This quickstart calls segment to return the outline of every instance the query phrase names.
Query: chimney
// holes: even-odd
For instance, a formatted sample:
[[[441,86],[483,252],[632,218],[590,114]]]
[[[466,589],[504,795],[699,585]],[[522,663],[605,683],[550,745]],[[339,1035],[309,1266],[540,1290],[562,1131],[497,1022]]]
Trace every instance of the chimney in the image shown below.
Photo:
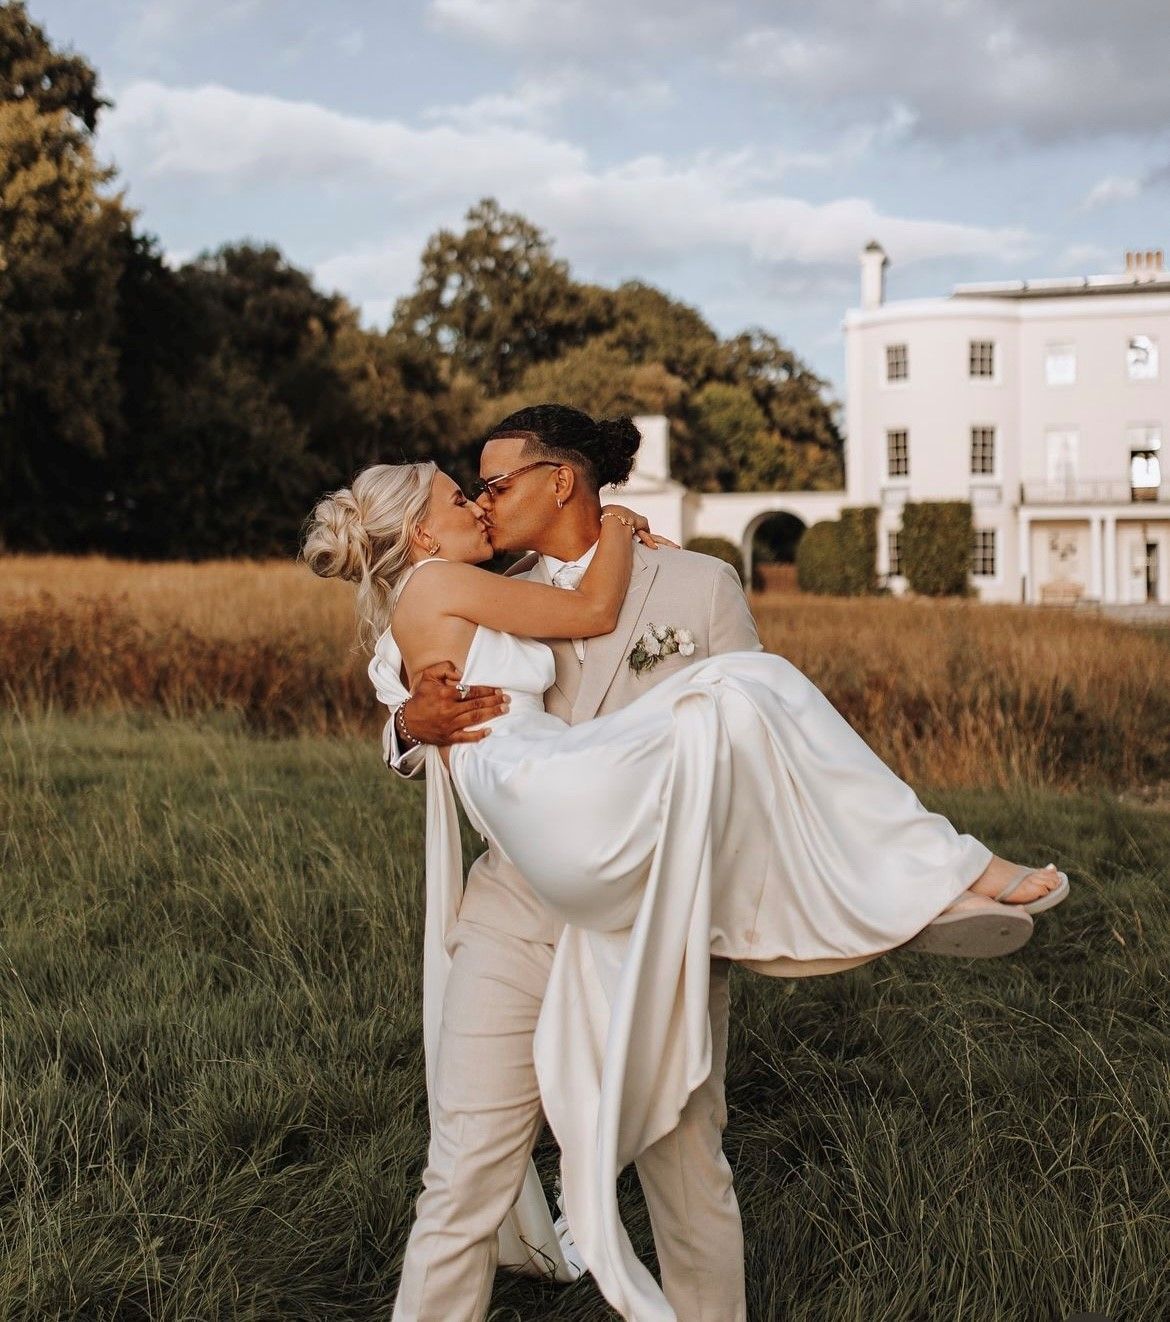
[[[1127,250],[1125,254],[1125,273],[1132,276],[1137,280],[1152,280],[1162,275],[1164,271],[1164,253],[1162,249],[1156,250]]]
[[[642,439],[635,459],[634,474],[654,482],[664,482],[670,480],[669,433],[669,421],[665,415],[640,415],[633,419]]]
[[[887,255],[876,240],[871,240],[861,252],[861,305],[864,310],[883,306],[885,291],[885,269],[889,263]]]

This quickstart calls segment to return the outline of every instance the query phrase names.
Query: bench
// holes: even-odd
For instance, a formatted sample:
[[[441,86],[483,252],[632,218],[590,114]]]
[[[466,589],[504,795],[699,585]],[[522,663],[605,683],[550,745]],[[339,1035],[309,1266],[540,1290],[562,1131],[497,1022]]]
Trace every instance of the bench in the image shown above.
[[[1069,580],[1058,580],[1040,585],[1039,591],[1041,603],[1059,605],[1075,605],[1083,595],[1085,590],[1082,584]]]

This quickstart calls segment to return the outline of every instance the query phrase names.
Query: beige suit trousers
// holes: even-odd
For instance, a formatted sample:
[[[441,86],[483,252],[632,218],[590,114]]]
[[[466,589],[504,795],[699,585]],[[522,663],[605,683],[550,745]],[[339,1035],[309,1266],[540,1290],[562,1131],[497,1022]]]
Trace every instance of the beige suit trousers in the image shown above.
[[[487,1313],[497,1260],[499,1227],[518,1194],[543,1120],[531,1045],[555,947],[460,918],[451,937],[452,965],[447,986],[436,1078],[437,1115],[393,1315],[394,1322],[480,1322]],[[745,1322],[744,1247],[739,1211],[720,1137],[727,1121],[724,1087],[728,1028],[728,961],[713,960],[710,997],[713,1061],[710,1077],[690,1098],[676,1129],[644,1152],[635,1162],[649,1211],[665,1294],[681,1322]]]

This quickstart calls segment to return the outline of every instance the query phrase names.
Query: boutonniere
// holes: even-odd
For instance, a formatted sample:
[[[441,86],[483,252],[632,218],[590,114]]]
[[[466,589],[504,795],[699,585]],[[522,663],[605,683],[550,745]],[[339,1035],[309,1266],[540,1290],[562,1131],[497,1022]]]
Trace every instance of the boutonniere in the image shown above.
[[[687,629],[677,629],[673,626],[659,626],[649,623],[630,653],[628,659],[629,668],[638,676],[651,669],[664,657],[677,653],[687,657],[693,655],[695,648],[693,634]]]

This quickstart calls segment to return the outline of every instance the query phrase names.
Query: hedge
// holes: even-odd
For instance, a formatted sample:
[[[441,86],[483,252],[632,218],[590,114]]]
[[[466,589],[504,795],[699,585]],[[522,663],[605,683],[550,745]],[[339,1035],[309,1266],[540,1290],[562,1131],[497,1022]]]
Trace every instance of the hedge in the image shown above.
[[[878,510],[876,506],[843,508],[839,520],[818,522],[806,531],[797,546],[796,561],[798,583],[802,591],[830,595],[866,595],[877,591],[876,563]]]
[[[973,527],[971,503],[962,501],[938,501],[934,502],[906,502],[903,511],[901,546],[902,571],[912,592],[930,596],[969,595],[972,591],[969,580]]]
[[[699,536],[688,540],[685,546],[686,550],[713,556],[730,564],[735,568],[742,584],[745,578],[744,562],[739,548],[733,543],[725,538],[710,536]]]

